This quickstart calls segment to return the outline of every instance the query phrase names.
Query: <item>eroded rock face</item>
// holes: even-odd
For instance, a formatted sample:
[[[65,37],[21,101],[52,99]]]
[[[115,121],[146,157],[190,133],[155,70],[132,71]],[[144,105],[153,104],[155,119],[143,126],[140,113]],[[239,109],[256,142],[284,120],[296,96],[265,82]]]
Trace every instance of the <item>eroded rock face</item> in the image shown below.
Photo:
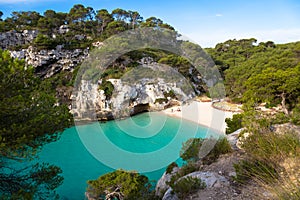
[[[123,83],[121,79],[108,79],[114,85],[114,91],[112,96],[109,100],[105,95],[103,90],[99,90],[99,85],[86,80],[82,80],[78,89],[71,97],[73,101],[72,110],[73,113],[78,120],[95,120],[97,117],[99,120],[112,119],[117,119],[127,117],[145,111],[162,110],[166,108],[169,104],[174,103],[172,98],[168,98],[163,102],[156,102],[157,99],[165,98],[164,92],[175,91],[179,94],[177,97],[179,102],[188,99],[188,98],[176,83],[167,83],[162,79],[155,80],[151,79],[146,79],[134,84]]]
[[[19,46],[32,43],[32,42],[36,37],[38,33],[38,31],[36,30],[25,30],[21,32],[13,31],[12,31],[1,33],[0,34],[0,45],[2,49],[6,49],[10,47],[17,46]]]
[[[67,50],[63,48],[63,45],[57,45],[56,49],[46,50],[38,50],[30,45],[29,48],[16,51],[11,51],[11,56],[15,58],[21,59],[25,59],[26,63],[36,68],[36,73],[41,76],[46,78],[51,76],[61,71],[71,71],[83,61],[88,55],[90,49],[81,49]]]
[[[89,52],[89,48],[83,49],[75,49],[69,50],[64,48],[64,45],[57,45],[55,49],[46,50],[48,49],[39,50],[31,46],[38,34],[38,30],[25,30],[21,32],[12,31],[0,33],[0,47],[3,49],[19,49],[21,46],[25,49],[15,50],[10,50],[11,55],[13,58],[24,59],[28,65],[31,65],[36,68],[36,73],[41,76],[46,78],[52,76],[52,75],[64,70],[72,71],[75,67],[82,63],[83,60],[88,56]],[[67,33],[69,29],[66,25],[62,25],[59,30],[59,34],[63,34]],[[74,39],[79,40],[78,41],[86,38],[86,35],[75,35]],[[52,37],[54,38],[57,36],[53,35]]]
[[[110,109],[108,107],[108,102],[106,101],[106,97],[103,90],[99,90],[99,88],[98,84],[95,84],[90,81],[82,80],[81,79],[81,83],[78,89],[79,90],[74,91],[72,95],[71,94],[72,103],[72,107],[71,111],[73,114],[75,119],[80,120],[97,120],[97,113],[102,111],[103,112],[110,112]],[[106,117],[107,113],[102,117]]]
[[[163,110],[170,103],[172,99],[171,97],[166,98],[165,94],[173,90],[177,94],[176,97],[180,103],[190,98],[183,92],[178,84],[174,82],[166,82],[166,80],[159,78],[146,78],[134,83],[123,82],[121,79],[108,79],[113,84],[114,88],[114,93],[110,101],[112,110],[117,119],[118,118],[127,117],[146,110],[151,111]],[[158,99],[165,99],[165,101],[159,102]]]

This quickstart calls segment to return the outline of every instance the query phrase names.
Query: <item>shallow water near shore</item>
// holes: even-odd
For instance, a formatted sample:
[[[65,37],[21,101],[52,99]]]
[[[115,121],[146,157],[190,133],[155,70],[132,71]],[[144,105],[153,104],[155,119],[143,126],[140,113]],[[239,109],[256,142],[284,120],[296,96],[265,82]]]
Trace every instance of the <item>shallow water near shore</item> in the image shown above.
[[[181,166],[182,162],[179,158],[179,153],[183,142],[193,137],[199,137],[203,138],[207,137],[207,133],[217,135],[217,133],[210,130],[195,123],[176,118],[169,117],[165,115],[154,113],[145,113],[120,121],[110,121],[103,123],[94,123],[77,127],[72,127],[64,131],[61,137],[58,141],[45,146],[39,156],[39,162],[47,162],[59,166],[63,171],[64,183],[57,189],[60,199],[82,200],[87,186],[87,180],[96,179],[101,175],[115,170],[119,168],[130,170],[144,169],[142,165],[149,166],[149,171],[142,173],[152,180],[157,181],[164,172],[168,164],[175,161]],[[115,146],[125,152],[144,154],[161,151],[159,155],[145,162],[137,160],[135,164],[134,157],[130,158],[117,154],[111,154],[110,160],[101,161],[102,157],[98,155],[104,154],[110,151],[104,144],[100,144],[104,137],[107,139]],[[166,151],[162,151],[167,145],[173,147]],[[111,165],[109,161],[117,161]],[[157,168],[160,163],[162,167]],[[92,151],[89,146],[93,146]],[[114,167],[106,166],[109,165]]]

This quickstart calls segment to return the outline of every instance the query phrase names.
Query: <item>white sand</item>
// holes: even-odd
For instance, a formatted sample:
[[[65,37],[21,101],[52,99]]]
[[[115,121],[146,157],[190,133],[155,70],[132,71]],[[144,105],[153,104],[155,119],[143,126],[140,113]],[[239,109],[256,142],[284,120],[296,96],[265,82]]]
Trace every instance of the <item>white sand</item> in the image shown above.
[[[235,113],[233,112],[223,111],[213,108],[211,102],[202,102],[194,101],[188,105],[172,107],[167,109],[163,111],[162,112],[170,116],[172,116],[182,118],[186,120],[189,120],[204,126],[209,127],[220,132],[225,133],[226,126],[225,119],[226,118],[232,118],[232,117]]]

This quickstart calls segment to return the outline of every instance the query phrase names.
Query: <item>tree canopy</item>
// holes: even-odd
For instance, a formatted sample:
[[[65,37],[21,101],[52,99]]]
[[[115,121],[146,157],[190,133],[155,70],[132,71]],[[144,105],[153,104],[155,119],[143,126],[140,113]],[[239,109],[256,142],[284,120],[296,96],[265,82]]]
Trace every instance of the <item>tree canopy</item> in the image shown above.
[[[57,167],[47,164],[37,164],[30,166],[14,168],[11,164],[18,166],[17,161],[28,161],[34,158],[36,154],[44,144],[55,141],[59,138],[60,133],[71,124],[71,117],[66,106],[57,104],[57,101],[49,85],[45,85],[41,80],[34,75],[32,66],[25,67],[24,61],[17,60],[10,57],[10,53],[6,51],[0,51],[0,78],[1,82],[0,87],[0,194],[5,196],[28,197],[34,197],[42,191],[47,192],[54,190],[62,181],[62,177],[60,176],[61,170]]]
[[[91,7],[87,7],[81,4],[75,4],[68,13],[56,12],[53,10],[48,10],[43,13],[43,15],[34,11],[22,12],[12,12],[12,16],[0,21],[0,32],[15,30],[17,31],[28,30],[38,30],[40,34],[46,35],[50,37],[55,36],[52,42],[57,43],[68,44],[71,48],[73,43],[87,43],[84,45],[76,45],[76,47],[84,48],[94,42],[92,41],[101,41],[106,39],[112,35],[127,30],[137,28],[141,26],[167,28],[173,30],[175,29],[173,27],[163,22],[162,20],[155,17],[151,17],[145,20],[143,18],[137,11],[127,10],[119,8],[115,9],[110,13],[105,9],[95,10]],[[69,32],[62,36],[58,33],[61,25],[67,25]],[[84,34],[89,40],[74,41],[74,35],[80,35]],[[0,19],[3,13],[0,10]]]
[[[147,177],[143,175],[138,174],[137,172],[133,172],[121,170],[117,170],[115,171],[101,176],[96,180],[88,180],[88,188],[87,190],[89,193],[97,198],[103,198],[103,200],[106,196],[113,195],[118,195],[114,197],[116,197],[120,195],[124,197],[124,200],[153,199],[154,197],[150,190],[152,186],[151,185]]]
[[[252,38],[253,39],[234,40],[230,40],[223,43],[217,44],[215,48],[208,49],[208,51],[221,71],[222,71],[225,82],[226,93],[233,101],[238,102],[249,103],[253,105],[256,105],[263,102],[274,106],[280,104],[285,114],[288,115],[294,110],[299,102],[298,98],[300,93],[299,80],[299,62],[300,42],[285,44],[275,44],[271,41],[256,44],[256,40]]]
[[[200,138],[192,138],[183,143],[182,147],[180,151],[180,157],[185,161],[189,163],[197,162],[201,159],[201,161],[205,164],[209,164],[215,161],[221,154],[225,154],[231,152],[232,150],[230,145],[227,139],[225,138],[217,138],[219,139],[212,138],[208,138],[204,139]],[[210,152],[203,158],[199,157],[201,148],[204,144],[205,142],[210,143],[214,145]],[[207,150],[201,149],[205,152]]]
[[[288,116],[290,108],[286,106],[287,103],[290,107],[294,107],[294,105],[300,95],[300,64],[297,67],[285,69],[286,70],[271,68],[266,68],[260,73],[250,77],[245,83],[246,91],[243,97],[248,100],[254,100],[255,102],[259,102],[276,103],[281,105],[285,114]]]

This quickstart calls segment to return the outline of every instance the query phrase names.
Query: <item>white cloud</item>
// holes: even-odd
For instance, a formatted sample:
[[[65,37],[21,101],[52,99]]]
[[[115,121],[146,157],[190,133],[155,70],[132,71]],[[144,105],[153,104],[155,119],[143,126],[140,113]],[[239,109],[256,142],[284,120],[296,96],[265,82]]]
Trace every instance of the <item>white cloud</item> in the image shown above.
[[[218,17],[222,17],[223,15],[219,13],[214,16]]]

